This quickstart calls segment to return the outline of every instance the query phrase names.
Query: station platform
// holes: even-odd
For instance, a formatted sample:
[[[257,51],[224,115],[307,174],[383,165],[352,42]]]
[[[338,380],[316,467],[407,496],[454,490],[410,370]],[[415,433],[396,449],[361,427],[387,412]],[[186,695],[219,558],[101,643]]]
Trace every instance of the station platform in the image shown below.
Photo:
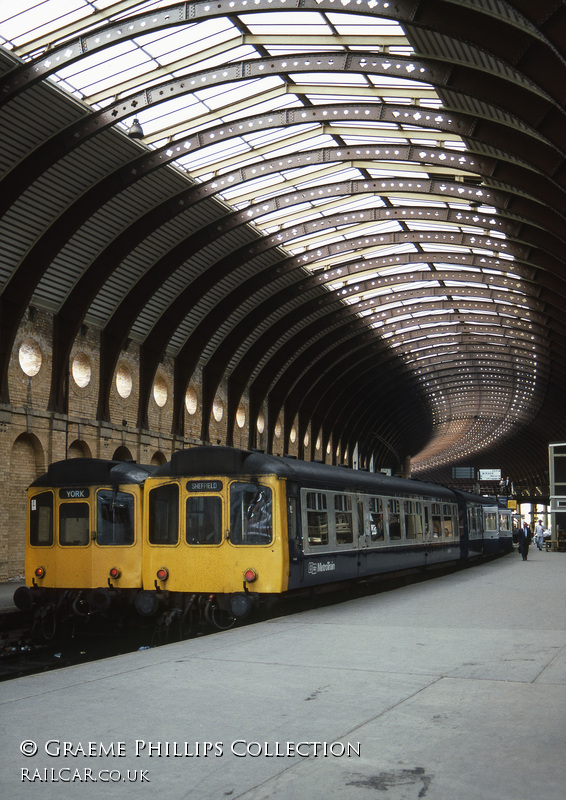
[[[0,758],[1,796],[15,800],[56,797],[60,800],[163,798],[167,800],[531,800],[563,800],[566,792],[566,554],[531,551],[526,563],[517,553],[425,582],[191,640],[0,683],[0,710],[4,732]]]

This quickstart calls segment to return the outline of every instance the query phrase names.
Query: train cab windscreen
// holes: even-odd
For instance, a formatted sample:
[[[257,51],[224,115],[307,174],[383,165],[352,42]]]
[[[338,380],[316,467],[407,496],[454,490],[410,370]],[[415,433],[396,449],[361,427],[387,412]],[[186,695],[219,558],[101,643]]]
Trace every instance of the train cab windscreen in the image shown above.
[[[62,546],[85,546],[89,544],[90,537],[89,530],[89,504],[85,502],[74,502],[70,503],[62,503],[59,507],[59,541]]]
[[[102,546],[121,545],[129,545],[134,543],[134,498],[131,494],[119,491],[105,490],[100,490],[97,495],[97,543]]]
[[[268,487],[245,483],[232,483],[230,490],[230,541],[234,544],[248,545],[261,544],[270,544],[273,538],[273,529],[272,492]]]
[[[219,544],[222,539],[222,499],[217,496],[191,496],[187,499],[186,508],[186,540],[188,544]]]

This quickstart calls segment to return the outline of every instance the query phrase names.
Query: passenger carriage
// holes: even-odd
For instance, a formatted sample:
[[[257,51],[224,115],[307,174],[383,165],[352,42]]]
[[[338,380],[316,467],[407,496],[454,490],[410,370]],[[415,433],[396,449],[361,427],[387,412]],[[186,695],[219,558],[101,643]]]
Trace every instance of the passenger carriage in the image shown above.
[[[222,447],[178,451],[147,483],[144,504],[144,591],[135,601],[140,614],[149,615],[176,605],[181,610],[189,598],[194,607],[218,609],[234,617],[243,617],[259,602],[325,585],[461,558],[457,498],[452,491],[439,486],[309,462]]]
[[[485,555],[496,555],[511,548],[511,514],[491,499],[413,480],[220,446],[179,451],[162,467],[142,467],[133,463],[77,458],[56,463],[29,487],[26,553],[26,587],[18,588],[14,597],[17,607],[63,618],[119,617],[123,610],[167,628],[173,623],[181,636],[209,622],[222,629],[245,617],[254,609],[285,597],[326,590],[384,574]]]

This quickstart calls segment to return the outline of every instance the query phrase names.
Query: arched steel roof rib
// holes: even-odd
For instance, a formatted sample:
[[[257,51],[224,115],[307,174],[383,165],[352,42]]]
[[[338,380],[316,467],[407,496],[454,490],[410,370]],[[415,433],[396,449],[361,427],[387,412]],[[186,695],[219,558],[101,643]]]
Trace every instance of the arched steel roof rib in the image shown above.
[[[296,10],[336,11],[336,4],[330,0],[254,0],[252,8],[248,0],[220,0],[213,4],[206,2],[190,2],[174,4],[167,7],[129,16],[122,20],[102,24],[74,38],[66,36],[60,44],[55,44],[53,40],[46,40],[37,44],[37,48],[46,50],[30,64],[14,69],[2,88],[0,97],[5,101],[37,82],[79,59],[86,53],[91,53],[111,47],[122,41],[171,27],[192,24],[201,20],[224,16],[234,16],[261,11]],[[365,1],[357,4],[357,9],[340,8],[341,13],[357,13],[430,27],[435,30],[443,30],[448,20],[437,19],[432,26],[424,17],[428,8],[442,7],[446,3],[418,2],[407,0],[397,0],[393,3],[380,0]],[[507,37],[506,58],[510,59],[517,50],[513,45],[513,33],[521,37],[519,53],[524,54],[526,36],[537,37],[536,28],[521,31],[505,25]],[[471,20],[485,22],[485,9],[469,9]],[[498,20],[493,6],[488,12],[493,28]],[[501,42],[497,36],[494,42],[496,51],[501,47]],[[472,25],[465,29],[469,36],[476,28]],[[458,36],[463,28],[457,27],[451,34]],[[485,31],[481,31],[481,43],[486,41]],[[466,10],[459,8],[459,14],[466,17]],[[546,48],[542,53],[542,57],[547,58],[548,54]],[[505,6],[500,6],[501,11],[506,11]]]
[[[532,8],[523,2],[462,3],[458,0],[360,0],[353,9],[329,0],[223,0],[163,5],[138,14],[136,3],[117,5],[33,42],[28,40],[20,53],[31,59],[0,76],[0,113],[13,120],[17,104],[38,100],[48,74],[67,81],[72,63],[90,65],[110,46],[161,31],[187,31],[223,16],[225,34],[160,69],[89,92],[56,129],[51,118],[41,143],[36,131],[22,132],[19,161],[0,181],[0,224],[7,233],[15,214],[33,207],[46,187],[45,213],[32,220],[18,247],[21,255],[2,296],[2,400],[7,401],[7,364],[18,325],[32,297],[41,298],[60,263],[65,282],[51,293],[56,302],[51,408],[64,408],[64,380],[72,345],[82,323],[93,318],[102,329],[100,416],[107,419],[110,385],[118,358],[129,336],[141,343],[139,425],[147,426],[147,407],[159,360],[166,351],[175,357],[174,426],[182,421],[185,388],[198,365],[203,375],[203,438],[218,387],[227,380],[229,426],[234,426],[238,405],[247,389],[252,422],[267,403],[267,442],[272,449],[276,419],[283,410],[285,443],[297,419],[300,454],[309,428],[311,458],[318,438],[351,457],[357,442],[361,460],[396,458],[397,467],[411,454],[420,472],[446,476],[444,463],[457,463],[479,451],[496,459],[497,445],[509,465],[517,461],[521,440],[538,449],[533,479],[546,469],[541,442],[525,432],[555,415],[566,386],[563,370],[566,218],[566,112],[565,11],[547,0]],[[166,144],[167,128],[154,126],[145,151],[124,139],[114,154],[70,184],[67,196],[54,196],[45,179],[58,180],[119,136],[112,128],[150,112],[171,98],[193,97],[205,108],[203,88],[246,86],[233,110],[216,99],[207,113],[187,111]],[[293,54],[284,28],[272,37],[257,26],[254,12],[279,9],[315,14],[320,25]],[[356,38],[342,21],[356,19],[402,21],[415,53],[399,51],[400,38]],[[411,82],[383,88],[392,73]],[[119,8],[124,17],[97,24]],[[356,72],[361,82],[351,87],[345,77]],[[228,150],[211,160],[218,143]],[[281,155],[286,145],[304,151]],[[366,210],[373,193],[378,207]],[[174,171],[177,163],[193,177]],[[167,68],[179,71],[163,81]],[[566,428],[558,419],[553,434]]]
[[[169,340],[171,333],[171,329],[175,324],[177,317],[174,313],[169,313],[166,321],[169,329],[164,332],[161,337],[161,341],[159,345],[153,345],[151,348],[158,358],[164,346],[165,342]],[[186,307],[186,301],[198,294],[195,290],[197,288],[192,285],[187,288],[185,295],[180,295],[175,302],[183,311]],[[234,259],[236,254],[233,254],[225,259],[226,269],[233,269]],[[264,239],[257,245],[252,245],[250,249],[252,250],[256,247],[264,247],[269,241],[269,239]],[[162,269],[162,265],[160,265],[159,274],[163,274]],[[210,331],[206,333],[205,339],[210,335]],[[204,288],[206,288],[206,282],[203,277]],[[212,321],[211,325],[214,327],[216,323]],[[214,279],[217,280],[217,272]],[[246,245],[243,250],[247,249]]]
[[[413,393],[409,387],[403,394],[403,404],[400,410],[396,407],[394,395],[388,393],[382,386],[379,371],[369,368],[352,397],[351,386],[341,384],[335,403],[336,409],[335,416],[337,429],[342,432],[338,437],[342,453],[347,447],[349,456],[348,462],[352,464],[352,451],[354,446],[360,439],[364,432],[371,430],[387,442],[387,454],[381,457],[381,464],[391,466],[394,470],[402,466],[404,455],[411,452],[411,448],[421,449],[426,442],[430,428],[427,411],[418,392]],[[376,438],[373,452],[377,455],[380,439]],[[407,423],[399,425],[399,417]],[[392,453],[396,459],[392,462],[391,457]],[[329,384],[332,377],[328,376]]]
[[[66,216],[61,217],[55,224],[59,231],[59,235],[64,237],[79,223],[74,220],[81,220],[81,207],[84,220],[93,209],[88,205],[88,201],[100,202],[100,196],[96,197],[100,189],[100,184],[87,193],[81,202],[74,204]],[[38,242],[32,253],[28,256],[29,272],[37,274],[37,268],[33,261],[34,255],[44,261],[47,253],[49,253],[49,241],[44,238]],[[102,181],[107,197],[113,186],[121,185],[126,177],[126,171],[139,177],[141,169],[136,165],[129,170],[128,165],[118,171],[116,182],[110,180]],[[12,295],[21,298],[21,305],[25,306],[25,301],[29,296],[29,287],[27,296],[23,291],[24,286],[30,287],[29,275],[24,270],[21,280],[12,283]],[[202,196],[196,187],[193,191],[193,195],[200,198]],[[90,284],[87,277],[86,285]],[[54,231],[52,235],[56,238]],[[7,291],[9,293],[9,286]]]
[[[300,422],[298,435],[300,452],[304,452],[302,443],[310,420],[318,413],[325,417],[332,417],[341,440],[354,437],[353,429],[364,415],[379,415],[379,420],[372,420],[372,427],[379,427],[386,411],[403,414],[403,409],[407,408],[407,425],[399,428],[397,438],[405,441],[413,435],[422,442],[427,436],[426,429],[418,424],[419,408],[414,399],[419,396],[419,388],[409,374],[403,372],[399,365],[389,360],[389,366],[379,359],[380,349],[360,346],[353,348],[351,342],[344,342],[342,346],[317,358],[316,368],[305,373],[302,380],[296,382],[291,391],[285,398],[285,412],[290,411],[291,417],[299,415]],[[336,381],[336,370],[340,370],[340,380]],[[403,391],[396,392],[396,387]]]
[[[392,234],[388,234],[378,238],[385,240],[386,243],[389,238],[393,238],[395,236]],[[439,277],[444,278],[454,278],[454,275],[450,273],[444,273]],[[352,244],[348,243],[348,248],[351,249],[355,247],[357,243],[357,240],[353,240]],[[324,258],[325,254],[323,251],[323,253],[315,255],[315,258]],[[171,325],[173,325],[175,319],[174,315],[170,315]],[[170,334],[168,333],[162,336],[164,341],[168,339]],[[180,305],[183,305],[184,300],[181,298],[179,298],[178,301]],[[237,297],[233,302],[239,302],[241,298]],[[261,245],[265,243],[269,240],[268,239],[262,241]],[[429,258],[434,258],[434,255],[431,257],[429,253]],[[300,274],[300,280],[304,277]],[[157,352],[160,348],[154,348]],[[301,258],[305,264],[304,257]],[[414,237],[418,240],[418,235]],[[496,283],[497,285],[497,278],[495,278]],[[331,248],[327,249],[331,252]],[[208,332],[205,337],[209,335]],[[507,279],[505,282],[508,283]],[[308,254],[307,257],[308,260]]]
[[[277,412],[277,410],[279,409],[275,408],[275,412]],[[287,382],[288,382],[288,381],[287,380]]]
[[[3,214],[34,179],[45,171],[49,164],[54,163],[95,134],[116,121],[106,119],[103,126],[93,129],[93,116],[78,121],[36,149],[28,158],[24,158],[0,183],[3,198],[0,202],[0,210]],[[419,108],[411,110],[410,106],[386,106],[379,104],[352,109],[351,103],[348,107],[317,108],[311,109],[307,113],[304,108],[286,113],[287,124],[301,124],[306,121],[322,121],[331,122],[336,119],[351,119],[353,115],[362,117],[365,122],[375,120],[395,122],[412,122],[411,117],[418,114],[420,127],[450,130],[469,137],[474,137],[472,129],[478,124],[470,117],[455,112],[452,119],[447,120],[439,113],[424,112]],[[128,180],[132,181],[138,180],[152,170],[162,166],[178,157],[180,151],[175,147],[168,145],[160,150],[158,154],[153,153],[121,167],[114,176],[109,176],[87,194],[87,198],[94,202],[107,198]],[[249,121],[229,126],[218,126],[209,133],[216,141],[222,138],[238,135],[246,125],[251,128],[253,122]],[[184,140],[180,149],[183,155],[196,147],[205,145],[205,136],[201,133]],[[473,157],[461,155],[460,159],[466,163],[455,165],[458,170],[475,167]],[[413,147],[410,159],[426,163],[426,158],[416,159],[414,154],[420,149],[430,158],[433,148]],[[265,129],[270,126],[266,120],[266,115],[260,115],[255,121]],[[502,138],[508,149],[511,133],[506,127]],[[482,163],[492,163],[495,170],[497,163],[495,159],[476,157]],[[271,114],[272,124],[284,124],[279,115]],[[220,190],[224,176],[218,178]],[[532,148],[527,146],[524,153],[529,153]],[[386,160],[397,160],[393,154]],[[493,140],[493,131],[486,141]],[[109,111],[97,112],[109,116]],[[530,175],[531,180],[536,180],[536,175]],[[454,121],[460,120],[460,124],[455,126]],[[450,166],[450,159],[443,165]],[[166,157],[165,151],[169,151],[170,155]],[[451,153],[453,162],[456,157]],[[507,169],[514,169],[508,165]]]
[[[145,232],[155,224],[151,221],[157,216],[158,221],[163,221],[165,209],[161,206],[151,210],[125,230],[119,238],[120,242],[111,242],[106,249],[101,252],[72,291],[61,310],[59,317],[63,323],[74,313],[74,333],[76,333],[84,315],[93,287],[91,276],[101,284],[105,277],[127,252],[128,248],[136,238],[135,231]],[[422,209],[421,216],[457,221],[456,217],[475,217],[476,224],[497,225],[497,221],[487,215],[465,212]],[[358,212],[358,216],[377,220],[380,216],[384,219],[407,218],[407,212],[401,209],[377,209],[371,214],[369,210]],[[213,241],[217,236],[219,227],[225,228],[225,222],[214,223],[194,237],[199,242]],[[134,287],[139,299],[125,299],[124,304],[134,309],[144,296],[151,295],[151,285]],[[340,215],[334,215],[327,220],[311,222],[310,227],[321,229],[322,225],[331,224]],[[155,269],[157,286],[163,279],[164,263],[160,262]],[[125,321],[126,318],[121,310],[114,315],[123,324],[123,339],[129,326]],[[71,338],[69,327],[65,327],[61,332],[61,341],[68,344]],[[60,224],[61,231],[69,231],[70,219],[65,217]],[[46,244],[44,239],[37,248],[38,255],[45,257]],[[237,212],[233,219],[243,225],[246,214]],[[182,254],[190,249],[187,243],[181,243],[177,246]],[[284,229],[280,234],[282,244],[286,238]],[[150,280],[149,274],[143,278],[146,282]],[[305,223],[302,227],[308,228],[310,223]],[[64,363],[64,358],[60,358],[58,363]],[[165,205],[169,206],[169,199]]]
[[[273,347],[279,336],[281,327],[286,328],[284,319],[282,324],[274,323],[269,329],[269,331],[264,334],[262,338],[267,339],[265,347],[269,346]],[[251,363],[260,357],[260,353],[257,352],[257,345],[260,340],[256,340],[255,346],[251,345],[250,349],[244,356]],[[511,328],[515,326],[520,327],[526,327],[526,323],[509,318],[507,325]],[[471,313],[463,318],[466,323],[473,323],[480,317]],[[241,388],[246,383],[250,376],[250,369],[246,375],[239,378],[238,382]],[[269,362],[269,368],[272,369],[276,362],[276,356],[274,353],[272,357],[275,360]],[[484,317],[482,321],[485,322],[489,321],[493,322],[493,316],[489,317]],[[447,293],[445,289],[434,289],[433,293],[442,291],[443,294]],[[338,321],[333,314],[332,324],[337,325]],[[405,294],[408,300],[413,296],[413,292]],[[391,328],[399,326],[393,321],[390,325]],[[436,273],[431,273],[431,279],[435,279]],[[312,305],[317,303],[316,299],[310,303]],[[495,331],[495,328],[491,328],[490,331]],[[274,339],[270,344],[269,339]],[[436,307],[436,302],[432,307]],[[540,337],[542,341],[542,332]],[[355,311],[355,307],[351,308]],[[398,300],[401,295],[398,295]],[[456,315],[453,316],[456,320]],[[443,317],[446,321],[446,316]],[[336,333],[339,331],[336,328]],[[457,318],[460,319],[460,315]]]
[[[351,368],[353,361],[355,364],[355,360],[352,352],[349,355],[349,362],[348,367]],[[311,382],[308,384],[310,387],[310,383],[311,383],[315,386],[314,390],[316,395],[318,388],[316,385],[314,377]],[[296,390],[299,394],[301,390],[301,386],[303,391],[307,391],[306,390],[300,383],[299,385],[299,389]],[[320,396],[318,393],[317,397],[317,401],[319,400]],[[379,384],[383,385],[383,379]],[[380,365],[383,369],[383,363],[382,365],[380,361]],[[390,388],[387,385],[386,388]],[[509,406],[510,404],[510,399],[509,401]],[[362,352],[362,356],[363,358],[363,354]],[[293,407],[291,404],[291,408]]]
[[[298,354],[306,350],[311,342],[329,334],[333,337],[338,334],[341,328],[357,322],[357,327],[367,334],[367,328],[356,316],[352,309],[344,306],[339,300],[326,302],[326,298],[314,298],[301,307],[300,321],[303,323],[300,331],[293,333],[287,315],[277,320],[252,343],[229,375],[228,380],[228,429],[230,438],[235,419],[237,407],[249,384],[250,419],[256,419],[271,384],[279,372],[288,364],[296,366]],[[271,403],[268,417],[268,439],[271,434],[270,426],[274,428],[275,422],[272,418],[275,411]],[[269,357],[259,373],[250,384],[250,380],[259,363],[265,358],[267,352]],[[278,416],[284,401],[283,397],[276,412]],[[321,303],[325,303],[324,313],[321,308]]]
[[[41,246],[38,246],[38,252],[44,252],[44,241],[43,243],[42,241]],[[135,171],[137,175],[139,171],[139,170],[136,169]],[[132,171],[134,171],[133,169]]]
[[[294,351],[299,349],[301,342],[300,333],[296,335],[274,351],[263,369],[250,385],[250,417],[255,418],[271,384],[283,369],[296,371],[300,369],[298,361],[292,358]],[[229,378],[237,384],[236,397],[232,401],[234,410],[239,401],[251,371],[251,363],[259,348],[264,346],[262,340],[258,339],[249,353],[244,356]],[[474,366],[473,362],[469,360],[455,366],[453,356],[445,369],[447,376],[443,377],[442,370],[437,366],[427,376],[430,382],[442,378],[444,386],[449,387],[456,368],[461,371]],[[305,327],[305,340],[320,335],[330,329],[335,318],[324,318],[313,321]],[[507,364],[507,359],[501,359],[503,366],[498,366],[498,375],[509,375],[512,383],[517,373],[510,369],[503,369]],[[282,386],[294,384],[294,379],[285,372],[281,379]],[[271,416],[278,414],[284,400],[281,396],[279,406],[271,405]],[[343,324],[349,324],[349,319],[343,314]],[[227,416],[229,420],[234,420],[235,411]],[[458,377],[453,377],[454,382],[462,380]],[[478,380],[477,373],[473,373],[474,380]],[[529,365],[531,360],[525,360],[525,365]],[[284,366],[290,361],[289,367]],[[492,364],[488,369],[493,369]],[[302,368],[307,369],[308,365]]]
[[[51,46],[30,65],[26,64],[12,73],[0,96],[7,100],[19,92],[88,53],[110,47],[121,41],[176,25],[192,24],[200,20],[223,16],[234,16],[262,11],[293,10],[310,10],[360,14],[395,20],[413,27],[422,27],[446,33],[458,38],[464,29],[468,39],[479,45],[504,54],[505,60],[521,65],[523,72],[528,66],[538,72],[541,81],[545,82],[553,68],[563,66],[564,62],[559,53],[545,45],[541,32],[513,11],[510,3],[498,3],[485,7],[466,7],[461,3],[448,0],[360,0],[354,9],[339,7],[331,0],[254,0],[252,8],[249,0],[218,0],[213,4],[206,2],[180,3],[132,16],[116,22],[104,24],[74,39],[67,38],[59,45]]]
[[[248,79],[254,75],[260,77],[267,68],[273,72],[280,63],[295,59],[291,70],[298,73],[304,70],[312,71],[312,64],[306,63],[311,57],[299,56],[287,56],[277,59],[271,57],[224,65],[222,76],[218,75],[219,70],[205,70],[176,80],[163,83],[113,103],[109,106],[92,114],[43,143],[35,151],[12,170],[3,183],[4,205],[14,200],[13,191],[21,192],[33,174],[34,166],[44,170],[46,165],[63,156],[73,147],[123,118],[139,112],[143,107],[166,101],[174,94],[192,92],[196,83],[214,85],[231,81]],[[425,80],[439,88],[446,84],[448,80],[458,82],[454,74],[455,66],[448,67],[441,64],[402,56],[384,57],[371,53],[332,53],[327,55],[318,52],[316,69],[328,71],[359,70],[367,74],[385,74],[390,70],[403,65],[413,81]],[[537,97],[529,86],[528,97],[509,103],[508,109],[518,111],[525,108],[524,101],[528,99],[527,109],[536,104]],[[505,95],[496,97],[500,102],[508,102],[509,94],[518,88],[505,75]],[[10,72],[0,83],[0,100],[2,89],[10,79]],[[475,70],[475,65],[458,66],[459,71]],[[26,67],[14,68],[16,73],[30,69]],[[186,86],[187,79],[194,85]],[[427,114],[421,109],[422,116]]]
[[[215,325],[214,317],[219,313],[218,308],[209,315],[209,329],[205,328],[204,333],[200,334],[200,341],[196,337],[198,335],[198,328],[194,331],[192,337],[187,340],[185,347],[188,353],[199,353],[202,343],[207,341]],[[277,294],[269,303],[269,307],[275,310],[281,307],[282,299],[281,294]],[[233,307],[237,307],[239,300],[239,295],[234,295],[226,301],[227,310]],[[253,321],[245,320],[240,324],[240,328],[251,330],[256,325]],[[187,381],[195,365],[193,360],[193,365],[188,367],[185,379]],[[268,313],[267,308],[265,305],[260,307],[262,319]],[[242,296],[246,298],[248,291],[247,286],[243,291],[240,290]],[[293,291],[287,290],[289,302],[293,297]],[[226,310],[220,308],[220,316],[223,317]],[[213,371],[218,376],[222,373],[218,368]],[[249,284],[257,284],[256,279],[250,279]],[[180,363],[186,363],[184,358],[179,358]],[[184,384],[181,380],[179,388]],[[300,275],[301,281],[305,279]],[[166,335],[163,340],[167,340]],[[154,352],[158,352],[157,348]]]

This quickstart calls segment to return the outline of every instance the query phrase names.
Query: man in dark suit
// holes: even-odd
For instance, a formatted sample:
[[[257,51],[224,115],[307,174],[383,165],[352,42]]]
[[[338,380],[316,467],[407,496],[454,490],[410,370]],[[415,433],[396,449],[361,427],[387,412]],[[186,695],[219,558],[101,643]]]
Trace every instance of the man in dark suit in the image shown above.
[[[529,548],[532,538],[530,527],[526,521],[525,521],[522,528],[520,529],[518,537],[518,541],[519,551],[522,557],[522,560],[526,561],[528,557],[528,552]]]

